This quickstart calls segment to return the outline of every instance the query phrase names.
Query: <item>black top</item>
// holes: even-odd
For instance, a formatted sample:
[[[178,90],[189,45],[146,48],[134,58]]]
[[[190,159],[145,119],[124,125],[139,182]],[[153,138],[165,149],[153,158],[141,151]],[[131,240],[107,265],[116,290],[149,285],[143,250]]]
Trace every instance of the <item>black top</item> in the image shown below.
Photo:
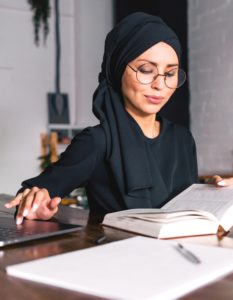
[[[132,124],[132,119],[125,109],[121,87],[122,77],[127,65],[141,54],[154,45],[160,42],[165,42],[173,48],[179,58],[181,53],[180,44],[177,36],[173,30],[158,17],[141,12],[136,12],[127,16],[116,25],[108,34],[105,41],[105,48],[99,76],[99,84],[93,96],[93,112],[100,122],[105,135],[106,149],[106,158],[119,193],[124,202],[128,207],[139,205],[135,199],[140,198],[145,206],[151,206],[151,199],[167,199],[167,192],[162,185],[158,192],[153,189],[154,183],[152,169],[158,169],[157,165],[151,165],[152,163],[150,146],[145,142],[144,135],[140,134],[134,124]]]
[[[23,188],[35,186],[42,188],[47,188],[51,197],[58,196],[63,197],[67,195],[74,189],[82,186],[86,187],[89,204],[91,212],[98,213],[104,213],[133,208],[143,208],[160,207],[181,191],[193,183],[197,181],[197,167],[195,143],[191,134],[186,128],[172,123],[164,119],[161,119],[161,130],[160,134],[156,139],[146,138],[137,123],[131,118],[131,123],[134,128],[137,135],[144,139],[146,149],[149,156],[152,186],[139,189],[134,193],[128,193],[122,194],[122,188],[125,184],[124,173],[121,178],[114,178],[114,174],[106,154],[106,137],[102,125],[86,128],[74,138],[64,153],[61,154],[60,160],[48,168],[38,176],[23,182]],[[121,162],[115,161],[115,168]],[[130,167],[132,172],[134,170],[133,163]],[[135,157],[135,163],[141,157]],[[119,180],[122,185],[119,189]],[[138,176],[142,177],[143,173]]]

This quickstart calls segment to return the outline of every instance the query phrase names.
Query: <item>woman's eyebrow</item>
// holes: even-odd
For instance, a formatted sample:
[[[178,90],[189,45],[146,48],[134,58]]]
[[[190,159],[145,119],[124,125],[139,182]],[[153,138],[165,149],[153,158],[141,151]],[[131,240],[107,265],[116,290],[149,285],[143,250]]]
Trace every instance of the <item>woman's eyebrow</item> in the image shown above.
[[[139,59],[135,62],[141,62],[139,61],[144,62],[150,63],[157,66],[158,66],[158,63],[145,59]],[[177,63],[173,63],[175,64],[169,64],[165,66],[167,67],[176,67],[180,65]]]
[[[168,64],[167,67],[176,67],[180,64],[177,63],[175,64]]]

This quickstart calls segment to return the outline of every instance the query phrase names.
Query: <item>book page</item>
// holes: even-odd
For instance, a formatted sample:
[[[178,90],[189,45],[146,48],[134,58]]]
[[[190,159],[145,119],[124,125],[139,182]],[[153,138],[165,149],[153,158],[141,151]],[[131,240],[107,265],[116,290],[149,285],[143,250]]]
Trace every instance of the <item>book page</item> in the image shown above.
[[[200,216],[204,215],[198,210],[181,210],[175,211],[171,210],[153,209],[153,211],[147,212],[138,212],[136,213],[132,212],[132,211],[127,213],[127,211],[126,210],[125,214],[121,216],[132,217],[139,218],[137,217],[148,219],[157,219],[155,220],[162,219],[171,219],[184,216]],[[209,213],[203,212],[205,216],[208,215],[209,215]]]
[[[142,217],[156,219],[169,219],[178,218],[181,216],[196,216],[205,217],[209,219],[213,219],[214,218],[216,220],[212,213],[198,209],[189,209],[191,210],[186,209],[176,210],[172,209],[150,208],[133,208],[135,209],[131,209],[119,211],[107,214],[104,219],[110,219],[114,218],[122,219],[120,218],[137,217],[135,218]]]
[[[127,214],[123,217],[138,219],[139,219],[152,222],[167,223],[181,221],[185,220],[202,219],[206,219],[215,221],[219,221],[218,220],[214,215],[210,213],[205,211],[193,210],[186,210],[172,211],[166,210],[162,211],[160,208],[160,211],[155,213],[151,212],[145,213],[138,213],[132,214],[134,213]]]
[[[182,210],[186,209],[188,210],[192,209],[208,211],[218,218],[220,220],[228,209],[233,206],[233,187],[216,187],[210,184],[193,184],[187,189],[167,203],[167,204],[162,207],[163,209],[174,210]]]

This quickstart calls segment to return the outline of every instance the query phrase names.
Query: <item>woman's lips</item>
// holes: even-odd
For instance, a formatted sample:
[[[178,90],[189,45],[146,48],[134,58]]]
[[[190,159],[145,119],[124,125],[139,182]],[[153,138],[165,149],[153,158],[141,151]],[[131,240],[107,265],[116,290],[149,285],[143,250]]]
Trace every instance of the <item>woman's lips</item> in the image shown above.
[[[145,95],[145,96],[150,103],[155,104],[161,104],[163,102],[164,98],[165,97],[159,96]]]

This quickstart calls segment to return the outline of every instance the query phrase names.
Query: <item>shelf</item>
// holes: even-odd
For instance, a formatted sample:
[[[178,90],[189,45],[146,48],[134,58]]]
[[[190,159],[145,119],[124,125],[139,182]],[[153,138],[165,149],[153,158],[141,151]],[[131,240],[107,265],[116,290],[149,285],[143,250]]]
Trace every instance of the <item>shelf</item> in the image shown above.
[[[62,145],[68,145],[73,137],[80,132],[87,126],[76,125],[72,124],[48,124],[48,131],[49,133],[54,132],[56,132],[58,137],[58,143]]]
[[[87,126],[83,125],[79,125],[67,124],[48,124],[48,128],[49,130],[54,129],[80,129],[80,130],[88,126],[87,124]]]

